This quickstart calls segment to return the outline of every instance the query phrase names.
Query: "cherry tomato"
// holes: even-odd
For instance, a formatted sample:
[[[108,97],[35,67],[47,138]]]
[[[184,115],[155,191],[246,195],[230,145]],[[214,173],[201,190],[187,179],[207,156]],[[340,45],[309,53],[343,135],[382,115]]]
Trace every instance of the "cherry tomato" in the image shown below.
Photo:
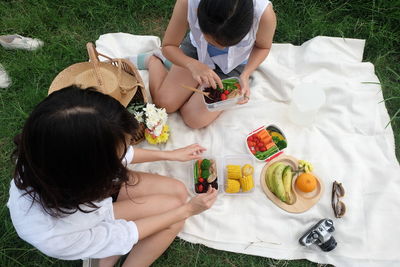
[[[200,183],[204,182],[204,180],[201,176],[199,179],[198,177],[198,182],[200,182]]]
[[[226,100],[227,99],[227,95],[223,94],[221,94],[221,100]]]
[[[229,95],[230,92],[227,90],[225,90],[224,93],[225,95]]]

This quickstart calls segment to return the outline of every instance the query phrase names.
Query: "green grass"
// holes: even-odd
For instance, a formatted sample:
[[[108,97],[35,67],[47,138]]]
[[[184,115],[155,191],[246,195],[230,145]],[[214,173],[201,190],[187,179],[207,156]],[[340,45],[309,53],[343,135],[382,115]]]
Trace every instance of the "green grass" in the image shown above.
[[[149,34],[162,36],[166,26],[174,4],[174,0],[131,0],[127,1],[117,0],[110,1],[68,0],[61,1],[43,0],[30,1],[12,0],[2,0],[0,4],[0,34],[16,33],[39,38],[45,41],[45,46],[37,52],[15,51],[0,50],[0,62],[7,70],[13,81],[12,87],[0,90],[0,235],[0,266],[80,266],[81,261],[67,262],[48,258],[18,238],[12,226],[5,204],[8,198],[9,181],[12,175],[12,165],[9,159],[13,148],[12,137],[19,132],[24,121],[34,105],[46,96],[48,87],[56,74],[69,65],[87,59],[85,48],[86,42],[96,40],[100,34],[111,32],[127,32],[137,34]],[[399,49],[400,31],[400,1],[371,1],[355,0],[349,1],[286,0],[273,2],[278,18],[278,26],[274,42],[292,43],[298,45],[311,38],[320,35],[367,39],[363,61],[373,62],[377,74],[382,84],[386,106],[392,119],[391,124],[394,130],[396,145],[396,156],[400,159],[400,53]],[[304,260],[298,261],[281,261],[215,250],[199,245],[190,244],[177,239],[158,261],[153,266],[313,266],[317,265]]]

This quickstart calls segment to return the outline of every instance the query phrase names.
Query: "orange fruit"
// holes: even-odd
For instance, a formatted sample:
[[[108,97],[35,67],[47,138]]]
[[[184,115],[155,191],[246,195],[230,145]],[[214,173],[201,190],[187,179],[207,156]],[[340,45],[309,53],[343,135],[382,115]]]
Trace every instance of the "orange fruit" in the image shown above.
[[[308,173],[301,173],[296,180],[296,185],[298,189],[304,192],[311,192],[315,189],[317,185],[317,181],[316,179],[312,174]]]

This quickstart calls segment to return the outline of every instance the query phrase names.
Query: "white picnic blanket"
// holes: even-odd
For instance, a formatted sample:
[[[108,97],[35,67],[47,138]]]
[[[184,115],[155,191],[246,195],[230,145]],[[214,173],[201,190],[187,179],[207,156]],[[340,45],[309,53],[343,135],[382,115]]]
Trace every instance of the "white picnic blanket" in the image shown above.
[[[400,266],[400,167],[395,155],[393,131],[390,125],[385,128],[389,120],[378,79],[371,63],[362,62],[365,40],[323,37],[318,36],[299,46],[288,44],[274,44],[268,57],[252,75],[251,90],[251,99],[249,103],[224,112],[215,122],[205,129],[193,130],[185,126],[179,114],[172,114],[168,117],[172,135],[166,145],[157,147],[142,143],[143,147],[155,149],[173,149],[197,142],[208,148],[208,153],[215,156],[246,154],[245,135],[264,124],[276,124],[286,133],[288,144],[285,154],[312,162],[317,176],[324,182],[326,189],[320,201],[308,211],[300,214],[287,213],[274,205],[261,190],[259,175],[264,164],[256,162],[255,169],[256,192],[248,196],[232,196],[220,195],[212,209],[188,219],[179,237],[190,242],[203,244],[211,248],[280,259],[296,259],[305,258],[318,263],[328,263],[340,266]],[[295,126],[288,118],[287,113],[293,87],[302,82],[312,82],[323,83],[327,98],[326,104],[320,111],[315,123],[308,127]],[[160,45],[158,37],[138,36],[121,33],[103,34],[96,43],[99,51],[114,57],[123,57],[151,50]],[[318,247],[308,248],[299,245],[298,238],[320,218],[333,218],[336,230],[333,234],[339,245],[332,252],[322,252]],[[136,165],[135,169],[174,177],[182,181],[190,188],[189,163],[158,162]],[[334,180],[342,182],[347,193],[343,199],[347,207],[347,212],[343,219],[335,219],[330,205],[331,187]],[[147,71],[141,71],[144,79],[148,85]]]

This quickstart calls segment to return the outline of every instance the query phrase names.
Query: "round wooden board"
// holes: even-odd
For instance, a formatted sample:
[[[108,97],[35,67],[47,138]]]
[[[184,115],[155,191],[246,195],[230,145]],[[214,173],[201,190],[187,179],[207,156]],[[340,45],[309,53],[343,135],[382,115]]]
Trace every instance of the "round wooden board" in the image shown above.
[[[298,160],[291,156],[286,155],[282,155],[274,159],[264,166],[261,173],[260,182],[264,192],[271,201],[276,205],[282,209],[288,212],[295,213],[301,213],[306,211],[318,202],[324,191],[324,185],[320,179],[312,173],[316,177],[317,181],[317,188],[312,192],[308,193],[304,193],[296,189],[295,182],[297,178],[298,174],[293,177],[292,184],[292,189],[295,195],[296,199],[295,204],[289,205],[282,201],[271,192],[268,188],[265,181],[265,175],[267,170],[269,166],[276,162],[282,162],[286,164],[291,166],[296,171],[298,167]]]

